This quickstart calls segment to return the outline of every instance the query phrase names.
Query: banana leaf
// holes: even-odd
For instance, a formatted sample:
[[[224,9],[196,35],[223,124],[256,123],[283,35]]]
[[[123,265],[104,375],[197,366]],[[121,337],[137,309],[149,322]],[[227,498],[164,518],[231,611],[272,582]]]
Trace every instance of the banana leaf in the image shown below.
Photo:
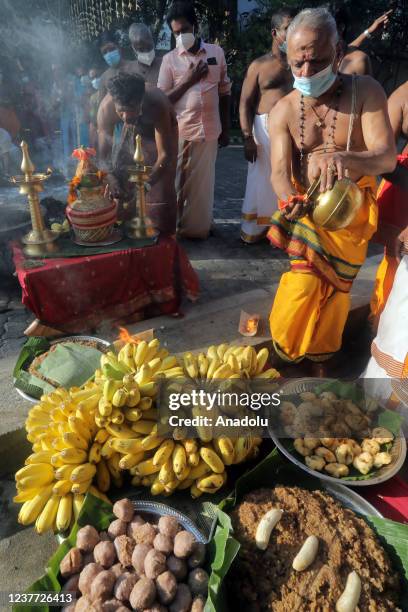
[[[216,550],[215,559],[222,560],[222,564],[212,564],[212,574],[210,580],[208,598],[205,612],[232,612],[228,605],[226,590],[223,580],[239,550],[240,545],[234,538],[229,513],[245,494],[262,487],[273,487],[278,484],[289,486],[299,486],[313,490],[323,488],[321,481],[303,472],[283,459],[275,448],[267,457],[252,469],[238,479],[233,493],[219,504],[218,517],[218,525],[215,538],[212,543]],[[402,582],[401,610],[408,610],[408,525],[397,523],[387,519],[364,516],[377,534],[388,553],[395,567],[400,573]]]
[[[58,593],[61,589],[61,584],[59,580],[59,569],[60,563],[68,551],[75,546],[77,533],[80,528],[88,524],[92,525],[99,530],[105,530],[111,521],[115,518],[112,512],[112,506],[89,493],[88,493],[85,499],[83,506],[76,522],[73,526],[69,535],[59,546],[56,552],[50,559],[45,570],[45,574],[28,588],[27,592],[32,593],[51,592]],[[12,612],[49,612],[55,609],[45,605],[35,605],[25,606],[15,605]]]

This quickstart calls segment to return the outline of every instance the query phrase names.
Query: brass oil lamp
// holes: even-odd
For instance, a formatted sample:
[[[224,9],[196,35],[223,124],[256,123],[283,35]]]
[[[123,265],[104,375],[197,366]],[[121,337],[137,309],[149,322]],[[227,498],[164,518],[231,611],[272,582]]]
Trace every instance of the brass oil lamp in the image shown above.
[[[139,215],[134,217],[125,224],[125,229],[127,237],[132,239],[145,238],[153,238],[157,236],[159,232],[154,228],[151,220],[147,217],[146,210],[146,189],[145,185],[149,178],[152,168],[144,164],[144,157],[142,149],[141,134],[136,135],[136,145],[134,157],[133,158],[136,165],[129,167],[129,182],[136,183],[136,201]]]
[[[49,178],[51,174],[50,170],[45,173],[35,173],[35,167],[30,158],[27,143],[22,140],[21,146],[23,157],[21,167],[23,175],[14,176],[10,178],[11,182],[21,187],[19,193],[27,196],[29,205],[32,226],[32,230],[21,239],[25,245],[24,252],[30,256],[37,256],[42,254],[56,251],[56,247],[55,242],[59,236],[59,234],[48,229],[45,226],[40,206],[40,202],[38,194],[43,191],[43,182]]]

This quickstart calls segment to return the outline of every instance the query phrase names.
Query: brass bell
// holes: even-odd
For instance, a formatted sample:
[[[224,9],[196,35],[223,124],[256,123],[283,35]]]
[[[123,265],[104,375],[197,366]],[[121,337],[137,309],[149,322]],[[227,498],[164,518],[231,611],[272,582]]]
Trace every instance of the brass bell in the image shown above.
[[[313,202],[309,215],[314,224],[317,226],[330,231],[334,231],[345,228],[351,224],[355,218],[364,201],[363,193],[356,183],[347,178],[343,178],[336,181],[332,189],[321,193],[317,190],[320,184],[320,177],[311,186],[307,193],[308,198]]]

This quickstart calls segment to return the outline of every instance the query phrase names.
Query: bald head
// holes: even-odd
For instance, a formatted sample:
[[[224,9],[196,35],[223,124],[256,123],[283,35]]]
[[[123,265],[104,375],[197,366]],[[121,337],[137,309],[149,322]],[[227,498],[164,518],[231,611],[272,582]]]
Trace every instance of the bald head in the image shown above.
[[[132,47],[136,53],[145,53],[151,51],[154,47],[154,42],[153,37],[151,31],[149,27],[143,23],[135,23],[130,26],[129,31],[129,36],[130,42]]]

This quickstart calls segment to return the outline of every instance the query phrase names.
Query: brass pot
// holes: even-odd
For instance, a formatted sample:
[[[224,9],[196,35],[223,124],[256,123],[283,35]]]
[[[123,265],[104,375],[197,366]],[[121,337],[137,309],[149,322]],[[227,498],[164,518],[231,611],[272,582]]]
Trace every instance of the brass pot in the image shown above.
[[[321,179],[317,179],[308,190],[307,194],[313,203],[309,216],[316,226],[332,231],[345,228],[352,223],[363,203],[364,198],[363,193],[356,183],[347,178],[336,181],[332,189],[321,193],[318,190]]]

